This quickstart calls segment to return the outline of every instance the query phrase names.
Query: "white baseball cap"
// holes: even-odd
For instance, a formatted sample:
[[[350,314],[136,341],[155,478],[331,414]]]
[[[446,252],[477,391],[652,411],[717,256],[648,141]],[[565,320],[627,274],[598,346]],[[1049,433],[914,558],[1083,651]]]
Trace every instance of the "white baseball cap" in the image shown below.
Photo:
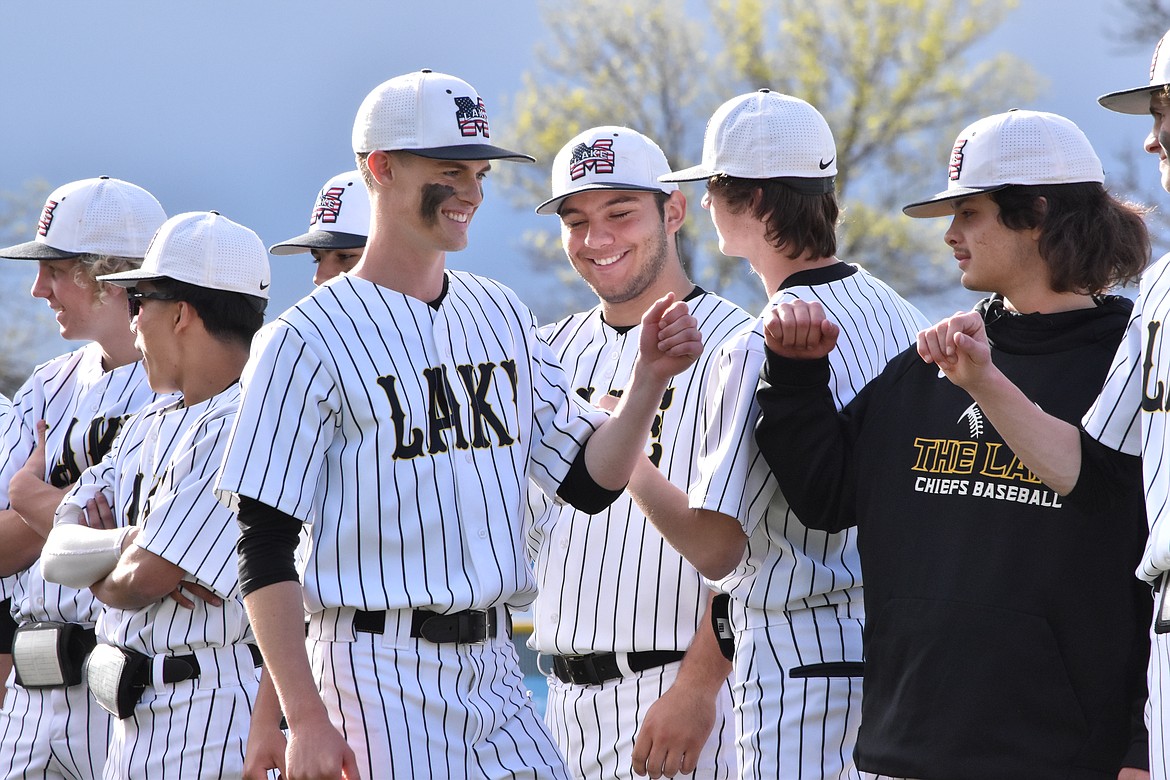
[[[1084,133],[1070,120],[1052,113],[1013,109],[1007,112],[983,118],[966,127],[956,139],[949,160],[947,189],[926,200],[906,205],[902,211],[910,217],[950,216],[953,212],[950,201],[1017,185],[1041,185],[1089,182],[1104,183],[1102,164]]]
[[[151,242],[141,268],[97,277],[101,281],[129,288],[142,281],[153,281],[166,278],[213,290],[240,293],[265,299],[269,298],[270,272],[268,258],[263,243],[255,232],[215,212],[185,212],[170,218],[161,226]]]
[[[706,126],[701,164],[659,177],[662,182],[695,181],[718,175],[749,179],[776,179],[804,194],[824,194],[832,191],[837,170],[835,142],[826,120],[813,106],[801,99],[766,89],[730,99],[716,110]]]
[[[565,198],[580,192],[592,190],[621,190],[671,193],[678,190],[677,184],[659,182],[658,177],[669,172],[670,166],[663,152],[654,141],[630,128],[618,126],[600,126],[582,132],[565,144],[554,158],[551,177],[553,197],[537,206],[536,212],[540,214],[557,214]]]
[[[1098,98],[1098,102],[1105,108],[1121,113],[1142,115],[1149,114],[1151,93],[1170,84],[1170,31],[1168,31],[1155,46],[1150,68],[1149,81],[1147,85],[1109,93]]]
[[[273,255],[287,255],[306,252],[313,249],[332,250],[363,248],[367,242],[370,220],[370,203],[368,191],[359,172],[355,170],[335,175],[324,184],[317,196],[310,217],[308,232],[273,245],[269,250]]]
[[[42,210],[34,240],[0,250],[0,257],[15,259],[46,260],[68,259],[87,254],[134,258],[144,257],[151,238],[167,216],[156,198],[143,188],[122,180],[102,176],[72,182],[61,186],[50,193]]]
[[[535,158],[486,143],[490,137],[488,116],[482,99],[471,85],[457,77],[425,70],[399,76],[382,83],[367,95],[358,110],[352,133],[352,145],[355,153],[403,150],[429,158],[455,160],[513,159],[532,163]]]

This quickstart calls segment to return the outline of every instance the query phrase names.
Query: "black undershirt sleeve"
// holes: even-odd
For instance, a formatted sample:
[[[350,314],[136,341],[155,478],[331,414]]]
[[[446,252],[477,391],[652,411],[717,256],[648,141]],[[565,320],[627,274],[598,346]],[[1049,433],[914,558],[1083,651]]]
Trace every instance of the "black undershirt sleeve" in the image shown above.
[[[238,521],[241,531],[237,547],[240,586],[243,597],[268,585],[286,581],[300,582],[295,563],[295,556],[302,524],[299,520],[272,507],[241,495],[239,502]]]
[[[1079,429],[1082,461],[1079,475],[1073,489],[1065,498],[1068,503],[1089,512],[1100,512],[1115,511],[1119,505],[1127,508],[1135,504],[1143,495],[1141,458],[1116,451],[1096,440],[1083,429]]]
[[[607,508],[623,493],[625,489],[611,490],[605,489],[596,483],[588,471],[585,461],[585,447],[581,447],[566,476],[557,491],[558,497],[578,510],[587,514],[595,514]]]

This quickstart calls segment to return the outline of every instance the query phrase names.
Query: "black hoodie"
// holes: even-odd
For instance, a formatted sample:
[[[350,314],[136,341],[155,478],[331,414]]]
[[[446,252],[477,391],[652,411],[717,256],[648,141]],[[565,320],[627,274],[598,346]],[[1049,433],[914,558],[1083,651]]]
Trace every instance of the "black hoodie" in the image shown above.
[[[756,438],[795,514],[809,527],[832,531],[856,525],[864,579],[866,658],[862,719],[855,756],[862,771],[914,778],[1115,778],[1120,766],[1145,766],[1146,736],[1141,722],[1151,603],[1149,588],[1133,576],[1147,536],[1139,459],[1117,455],[1110,490],[1081,489],[1061,498],[1022,466],[971,398],[910,349],[896,358],[838,415],[828,394],[828,360],[794,361],[769,353],[759,392],[762,413]],[[980,304],[996,365],[1045,411],[1076,425],[1099,392],[1133,304],[1110,296],[1091,309],[1047,315],[1011,313],[994,297]]]

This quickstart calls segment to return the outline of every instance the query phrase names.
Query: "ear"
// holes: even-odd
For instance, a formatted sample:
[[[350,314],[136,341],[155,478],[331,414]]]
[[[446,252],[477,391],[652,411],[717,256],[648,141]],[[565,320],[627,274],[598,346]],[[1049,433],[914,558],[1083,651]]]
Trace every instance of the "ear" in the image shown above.
[[[391,152],[378,150],[369,153],[366,159],[367,165],[376,184],[384,186],[393,180],[394,171],[397,166],[397,161]]]
[[[752,190],[751,198],[749,204],[749,210],[754,214],[757,210],[763,198],[763,192],[762,187],[757,187]],[[766,219],[771,215],[767,215],[763,218]]]
[[[1030,229],[1029,233],[1033,240],[1039,242],[1043,233],[1043,223],[1046,218],[1048,210],[1048,203],[1045,197],[1041,196],[1036,198],[1036,209],[1042,216],[1040,224]]]
[[[197,323],[201,326],[202,322],[193,305],[187,301],[178,301],[173,310],[172,329],[177,334],[182,333],[191,329]]]
[[[678,232],[685,222],[687,207],[686,199],[681,191],[673,191],[664,205],[665,228],[668,235],[672,235]]]

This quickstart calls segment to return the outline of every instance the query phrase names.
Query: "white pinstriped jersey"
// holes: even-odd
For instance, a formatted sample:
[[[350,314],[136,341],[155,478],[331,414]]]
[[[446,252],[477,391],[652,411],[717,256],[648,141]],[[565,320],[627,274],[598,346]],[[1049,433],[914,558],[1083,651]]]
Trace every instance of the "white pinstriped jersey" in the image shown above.
[[[5,442],[13,426],[17,426],[19,422],[13,408],[12,401],[6,396],[0,393],[0,443]],[[0,578],[0,601],[9,598],[15,585],[16,577],[14,576]],[[7,493],[7,481],[0,482],[0,509],[11,509]]]
[[[234,514],[216,500],[212,486],[239,403],[240,387],[235,383],[226,390],[189,408],[177,399],[164,399],[128,420],[109,455],[100,463],[84,472],[58,510],[58,522],[74,521],[86,502],[100,491],[106,495],[120,524],[138,524],[141,530],[134,543],[188,572],[184,578],[208,587],[224,600],[218,607],[196,598],[192,610],[180,606],[175,600],[167,597],[138,610],[103,607],[97,625],[99,640],[149,655],[184,654],[208,647],[221,647],[253,640],[239,591],[236,552],[238,529]]]
[[[1141,578],[1153,582],[1165,571],[1170,571],[1170,468],[1167,464],[1170,424],[1170,336],[1165,330],[1170,323],[1170,257],[1169,253],[1143,273],[1139,292],[1124,339],[1119,347],[1098,399],[1085,415],[1084,427],[1090,435],[1111,448],[1132,455],[1142,455],[1147,515],[1151,535],[1136,574]]]
[[[13,474],[25,463],[37,444],[36,423],[43,418],[49,425],[46,435],[46,481],[61,489],[76,481],[85,469],[103,459],[125,419],[159,397],[150,389],[140,360],[105,372],[102,367],[100,346],[94,342],[38,366],[12,400],[19,422],[0,448],[0,480],[6,487]],[[100,607],[88,589],[77,590],[43,580],[39,560],[18,576],[13,595],[13,612],[19,624],[41,620],[62,621],[93,625]]]
[[[224,501],[232,494],[248,496],[312,525],[312,551],[303,577],[308,610],[345,606],[371,610],[427,607],[446,612],[506,603],[519,608],[533,600],[535,586],[524,548],[525,500],[529,477],[551,494],[556,491],[586,438],[607,418],[572,393],[560,365],[537,333],[532,315],[511,291],[488,278],[447,270],[447,291],[438,307],[344,274],[319,288],[283,314],[245,370],[243,401],[217,486]]]
[[[861,604],[861,570],[856,547],[855,527],[834,535],[806,528],[789,508],[755,442],[755,424],[760,412],[755,393],[765,354],[762,318],[721,349],[702,425],[705,435],[700,457],[700,479],[690,488],[690,505],[739,518],[749,539],[744,560],[726,577],[713,585],[754,609],[790,611],[845,602]],[[828,318],[842,329],[836,347],[830,355],[832,395],[840,409],[895,356],[915,341],[917,332],[929,324],[923,315],[884,283],[857,266],[843,265],[798,272],[769,300],[768,309],[786,300],[820,301]],[[843,277],[853,267],[857,271]]]
[[[593,517],[533,490],[529,499],[534,523],[528,538],[540,592],[533,606],[534,632],[528,644],[543,653],[569,654],[612,651],[686,650],[706,607],[706,589],[700,575],[652,527],[627,493],[622,495],[607,509]],[[716,295],[707,292],[686,301],[703,335],[704,353],[696,363],[671,381],[652,427],[647,453],[674,484],[684,491],[697,476],[697,458],[700,435],[698,415],[707,392],[710,362],[719,345],[751,322],[751,317],[738,307]],[[641,326],[619,330],[604,323],[599,306],[540,329],[569,375],[575,391],[590,401],[627,385],[637,357]]]

